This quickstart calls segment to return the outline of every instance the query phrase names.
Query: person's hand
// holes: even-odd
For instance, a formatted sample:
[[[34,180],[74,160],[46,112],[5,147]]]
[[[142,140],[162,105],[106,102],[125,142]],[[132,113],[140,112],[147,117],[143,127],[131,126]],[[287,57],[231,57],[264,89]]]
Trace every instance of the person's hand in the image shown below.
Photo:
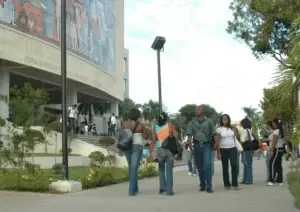
[[[221,160],[221,153],[219,152],[217,152],[217,159],[220,160]]]
[[[148,159],[150,162],[154,162],[154,160],[151,154],[150,154],[148,158]]]

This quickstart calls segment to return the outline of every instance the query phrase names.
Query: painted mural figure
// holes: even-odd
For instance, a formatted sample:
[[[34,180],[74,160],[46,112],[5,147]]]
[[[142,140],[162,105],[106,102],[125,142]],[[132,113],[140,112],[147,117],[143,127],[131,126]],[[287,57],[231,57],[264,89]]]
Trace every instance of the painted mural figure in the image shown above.
[[[80,56],[85,58],[98,65],[104,70],[108,72],[113,72],[115,68],[115,45],[114,41],[115,33],[115,1],[101,0],[67,0],[67,48]],[[60,43],[61,0],[0,0],[0,24],[7,25],[26,33],[56,44]]]

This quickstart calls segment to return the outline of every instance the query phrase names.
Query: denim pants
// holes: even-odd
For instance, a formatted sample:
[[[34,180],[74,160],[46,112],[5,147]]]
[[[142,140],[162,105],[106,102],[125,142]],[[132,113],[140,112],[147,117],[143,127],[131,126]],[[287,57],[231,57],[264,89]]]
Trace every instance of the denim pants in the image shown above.
[[[266,153],[265,162],[266,162],[267,176],[266,180],[268,183],[269,177],[269,169],[270,155],[270,150],[268,149]]]
[[[243,154],[242,153],[238,151],[237,156],[237,175],[239,178],[240,170],[240,158],[242,157],[239,157]]]
[[[158,148],[157,153],[158,162],[159,174],[160,189],[166,190],[166,193],[170,195],[173,195],[173,173],[174,161],[174,157],[170,150],[165,149],[161,148]]]
[[[139,191],[138,186],[138,170],[140,165],[141,155],[142,157],[143,146],[141,145],[136,145],[134,143],[131,151],[125,151],[124,153],[128,163],[129,182],[129,195],[132,196],[136,195]]]
[[[248,151],[243,151],[243,163],[244,167],[243,172],[243,183],[248,184],[253,184],[253,170],[252,166],[253,162],[253,156],[254,152],[251,150],[246,150]]]
[[[195,161],[194,152],[192,151],[187,151],[188,159],[188,168],[190,173],[195,174],[197,173],[196,168]]]
[[[212,151],[212,158],[211,156],[212,160],[211,159],[212,162],[212,177],[214,174],[214,167],[215,155],[215,151]]]
[[[200,182],[200,186],[201,188],[212,189],[212,148],[210,142],[206,143],[194,144],[194,151],[195,159],[198,170],[199,178]]]

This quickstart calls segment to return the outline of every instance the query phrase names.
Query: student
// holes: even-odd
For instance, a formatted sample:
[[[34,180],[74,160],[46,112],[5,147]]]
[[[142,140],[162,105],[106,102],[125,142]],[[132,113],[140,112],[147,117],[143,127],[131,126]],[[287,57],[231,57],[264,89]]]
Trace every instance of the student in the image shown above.
[[[238,167],[237,169],[238,163],[238,151],[236,147],[236,142],[240,142],[236,140],[237,133],[238,134],[237,130],[232,129],[229,115],[225,114],[223,114],[220,119],[220,127],[217,128],[216,131],[219,138],[219,143],[217,151],[218,153],[218,158],[221,159],[222,163],[223,179],[224,187],[227,191],[231,189],[231,187],[235,189],[236,190],[238,190]],[[231,181],[230,183],[229,174],[229,163],[230,161],[231,171]]]
[[[243,153],[242,151],[243,165],[244,169],[243,170],[243,179],[241,183],[242,184],[250,185],[253,184],[253,166],[252,168],[253,162],[253,157],[254,153],[253,149],[245,149],[245,147]],[[241,121],[241,125],[243,128],[240,138],[240,140],[242,144],[248,141],[252,141],[255,139],[254,138],[251,131],[252,125],[251,121],[247,118],[245,118]]]
[[[188,166],[188,175],[191,176],[197,176],[197,170],[195,162],[194,151],[189,146],[187,143],[187,137],[186,135],[184,142],[183,140],[183,144],[187,152],[188,162],[187,160]]]
[[[168,122],[168,117],[166,113],[162,112],[157,119],[157,123],[154,127],[152,134],[152,141],[150,147],[150,157],[152,160],[151,154],[156,144],[157,150],[157,159],[159,170],[159,179],[160,185],[159,194],[165,194],[169,196],[174,195],[173,188],[173,174],[174,160],[175,158],[172,152],[168,149],[162,147],[162,146],[166,140],[170,135],[176,138],[178,142],[178,133],[175,128],[172,124]]]
[[[276,184],[281,185],[283,185],[283,175],[282,162],[282,158],[284,151],[283,147],[284,141],[284,133],[282,121],[280,119],[274,118],[272,122],[273,127],[274,131],[272,133],[272,140],[270,143],[270,151],[269,172],[269,179],[268,186],[272,186]]]

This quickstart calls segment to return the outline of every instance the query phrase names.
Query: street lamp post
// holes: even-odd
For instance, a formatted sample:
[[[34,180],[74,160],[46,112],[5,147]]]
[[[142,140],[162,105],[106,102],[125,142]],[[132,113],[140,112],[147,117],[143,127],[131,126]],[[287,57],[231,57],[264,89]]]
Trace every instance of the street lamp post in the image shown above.
[[[63,179],[68,181],[69,177],[68,156],[68,145],[67,124],[68,119],[67,112],[67,49],[66,44],[67,46],[66,33],[66,0],[62,0],[61,3],[61,24],[60,37],[61,45],[61,80],[62,106],[62,138],[63,168]]]
[[[153,42],[151,46],[151,48],[157,51],[157,57],[158,75],[158,88],[159,102],[160,112],[162,112],[162,97],[161,80],[161,69],[160,56],[160,52],[162,52],[165,44],[166,40],[164,37],[160,36],[156,36],[156,37]]]

